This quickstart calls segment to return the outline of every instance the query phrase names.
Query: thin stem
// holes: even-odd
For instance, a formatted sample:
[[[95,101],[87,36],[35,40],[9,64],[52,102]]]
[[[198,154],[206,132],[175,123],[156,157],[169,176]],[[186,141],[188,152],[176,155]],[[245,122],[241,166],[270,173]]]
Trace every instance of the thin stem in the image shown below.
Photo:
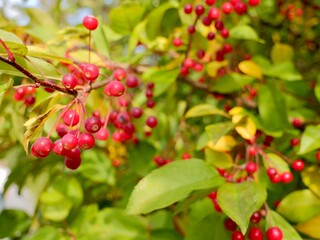
[[[11,51],[10,50],[6,45],[2,39],[0,39],[0,43],[4,48],[7,53],[8,57],[8,60],[12,62],[15,62],[15,58]]]
[[[186,60],[188,58],[189,52],[190,51],[193,37],[193,33],[192,33],[188,35],[190,35],[190,36],[188,40],[186,52],[185,57]],[[199,16],[197,16],[192,26],[195,28],[196,24],[199,19]]]

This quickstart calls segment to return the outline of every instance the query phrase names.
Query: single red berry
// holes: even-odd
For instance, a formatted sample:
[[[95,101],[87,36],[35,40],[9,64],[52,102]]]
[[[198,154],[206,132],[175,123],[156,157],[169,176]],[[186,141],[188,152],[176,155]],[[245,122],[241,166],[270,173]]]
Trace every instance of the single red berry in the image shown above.
[[[230,2],[233,6],[237,4],[240,0],[230,0]]]
[[[76,170],[81,164],[81,158],[74,158],[76,159],[66,157],[65,160],[65,162],[64,163],[67,168],[71,170]]]
[[[204,13],[205,9],[203,5],[198,5],[195,7],[195,11],[196,15],[200,16],[201,15]]]
[[[122,141],[122,137],[120,132],[116,131],[112,134],[112,140],[116,142],[121,142]]]
[[[300,139],[298,138],[293,138],[292,140],[291,138],[290,145],[293,147],[299,145],[300,141]]]
[[[207,35],[207,39],[210,40],[216,39],[215,38],[215,33],[213,32],[209,32]]]
[[[182,39],[177,37],[178,38],[174,38],[172,43],[173,43],[174,46],[177,47],[181,46],[183,43]]]
[[[68,128],[65,124],[61,123],[59,123],[56,127],[56,131],[60,138],[61,136],[61,139],[64,135],[68,133]]]
[[[224,224],[224,225],[226,229],[226,230],[231,231],[232,231],[232,232],[236,230],[237,226],[237,225],[232,219],[229,218],[225,219]]]
[[[67,150],[67,148],[64,152],[64,156],[68,158],[75,159],[79,159],[81,156],[81,152],[79,148],[77,147],[74,148],[70,150]]]
[[[283,238],[283,234],[281,230],[277,227],[270,227],[266,232],[267,240],[282,240]]]
[[[127,73],[124,69],[120,68],[118,68],[113,72],[113,76],[116,80],[121,81],[126,78],[127,74]]]
[[[210,9],[208,13],[208,17],[213,20],[216,20],[220,18],[220,10],[218,8],[214,7],[210,8]]]
[[[18,88],[14,93],[13,98],[14,96],[14,100],[19,101],[23,99],[25,95],[25,92],[22,90],[25,88]]]
[[[124,123],[123,130],[126,134],[131,135],[135,132],[135,127],[133,123],[129,122],[125,124]]]
[[[138,107],[133,107],[131,110],[131,116],[135,118],[140,118],[142,116],[143,112],[142,108]]]
[[[82,23],[83,23],[83,26],[89,30],[95,30],[98,26],[98,21],[96,17],[90,15],[86,15],[88,16],[85,16]]]
[[[248,2],[250,6],[254,6],[252,7],[259,5],[260,4],[260,0],[249,0]]]
[[[229,2],[225,2],[224,4],[223,2],[222,9],[223,13],[228,14],[230,14],[233,10],[233,5]]]
[[[54,146],[50,138],[44,137],[40,137],[34,142],[31,148],[31,153],[36,157],[43,158],[48,156]]]
[[[188,27],[188,32],[189,34],[193,34],[194,33],[196,29],[195,30],[195,26],[192,25]]]
[[[78,139],[78,146],[82,149],[86,150],[91,148],[93,147],[95,143],[95,139],[93,135],[90,133],[84,133],[80,134],[80,135]]]
[[[205,1],[208,6],[214,5],[216,2],[216,0],[207,0]]]
[[[292,125],[296,128],[301,128],[302,126],[302,121],[300,119],[296,118],[295,117],[292,121]]]
[[[202,18],[202,21],[203,25],[208,26],[210,26],[212,22],[212,18],[211,20],[210,18],[206,16]]]
[[[304,168],[305,164],[303,160],[298,159],[296,160],[291,164],[292,168],[296,171],[302,171]]]
[[[280,177],[281,177],[281,181],[285,183],[290,183],[293,179],[293,174],[290,172],[286,172],[282,173]]]
[[[147,127],[148,125],[151,129],[152,128],[156,127],[158,123],[157,118],[153,116],[149,116],[146,121]]]
[[[36,90],[36,88],[31,86],[27,86],[29,87],[25,87],[25,93],[28,94],[35,94]]]
[[[104,90],[104,92],[108,95],[114,96],[117,97],[121,96],[124,92],[125,91],[125,87],[124,86],[121,82],[117,81],[112,81],[108,84],[107,84]],[[108,89],[108,93],[106,93],[106,89],[107,91]],[[107,86],[107,89],[106,88]]]
[[[320,161],[320,151],[317,151],[316,155],[315,153],[316,160]]]
[[[65,149],[70,150],[74,148],[78,145],[78,138],[73,134],[69,133],[65,135],[61,138],[62,140],[63,145]]]
[[[192,68],[193,67],[195,63],[192,59],[188,58],[186,58],[183,63],[183,66],[187,68]]]
[[[159,156],[155,156],[153,159],[153,162],[159,167],[163,166],[167,164],[167,160],[164,158]]]
[[[221,30],[224,28],[224,24],[223,21],[219,20],[216,20],[215,25],[216,30],[220,31]]]
[[[250,222],[256,224],[260,222],[262,217],[260,211],[256,211],[251,215],[250,220]]]
[[[257,152],[257,148],[254,146],[249,146],[248,149],[248,153],[250,157],[252,157],[256,156]]]
[[[182,154],[182,158],[183,160],[190,159],[192,156],[187,152],[186,152]]]
[[[235,11],[238,15],[242,15],[246,13],[247,11],[247,5],[243,2],[239,1],[238,3],[234,5],[234,9]]]
[[[86,64],[84,68],[83,69],[83,75],[86,80],[93,82],[98,78],[99,74],[99,68],[94,64]]]
[[[147,84],[147,88],[151,90],[153,89],[155,84],[152,82],[148,82]]]
[[[67,73],[69,74],[64,75],[62,79],[62,83],[65,88],[70,89],[74,89],[75,87],[78,83],[78,81],[75,75],[71,73]]]
[[[146,106],[149,108],[153,108],[155,105],[155,100],[153,99],[148,99],[146,103]]]
[[[261,229],[257,227],[252,227],[249,231],[248,235],[249,239],[250,240],[263,240],[263,233]]]
[[[251,174],[257,171],[257,165],[253,162],[249,162],[247,163],[245,168],[248,173]]]
[[[281,179],[281,175],[277,174],[275,175],[270,177],[271,182],[273,183],[277,183],[281,182],[282,178]]]
[[[184,7],[184,11],[187,15],[188,14],[192,13],[193,7],[191,4],[186,4]]]
[[[36,96],[30,95],[28,96],[24,99],[24,103],[26,106],[30,106],[34,104],[36,100],[35,97]]]
[[[224,44],[222,49],[225,54],[232,52],[233,49],[231,44],[227,43],[225,44]]]
[[[107,129],[103,128],[101,128],[96,134],[95,132],[95,137],[99,140],[107,140],[109,136],[109,133]]]
[[[92,116],[88,118],[85,121],[85,127],[86,131],[88,131],[90,133],[95,133],[99,131],[102,126],[102,124],[99,118],[95,117],[96,116]]]
[[[241,231],[234,231],[232,235],[232,240],[245,240],[245,238],[243,234],[242,235]]]
[[[54,147],[52,148],[52,152],[57,155],[62,156],[66,155],[65,154],[66,149],[64,147],[61,139],[59,139],[54,142]]]
[[[195,63],[194,68],[193,66],[193,70],[196,72],[200,72],[203,71],[204,67],[202,63]]]
[[[138,86],[139,84],[139,82],[137,78],[133,75],[128,75],[127,79],[126,80],[126,86],[130,88],[134,88]]]
[[[149,89],[146,89],[146,93],[145,94],[147,98],[152,98],[153,96],[153,91]]]
[[[221,30],[220,35],[224,38],[228,38],[229,36],[229,30],[225,28]]]
[[[200,60],[201,59],[205,56],[205,51],[203,50],[198,50],[197,52],[197,56]]]
[[[79,118],[80,120],[79,114],[74,110],[67,110],[64,114],[62,118],[65,125],[70,126],[74,126],[78,124],[79,122]]]

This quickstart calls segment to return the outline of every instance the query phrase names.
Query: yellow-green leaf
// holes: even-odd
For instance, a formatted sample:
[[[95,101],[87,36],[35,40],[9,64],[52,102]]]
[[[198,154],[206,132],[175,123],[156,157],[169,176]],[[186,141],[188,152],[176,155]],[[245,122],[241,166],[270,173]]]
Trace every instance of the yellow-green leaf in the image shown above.
[[[224,60],[226,61],[223,61],[219,62],[215,61],[208,63],[206,68],[207,72],[207,74],[211,77],[215,77],[217,76],[217,72],[220,68],[228,65],[228,61]]]
[[[313,165],[305,169],[301,174],[303,183],[316,195],[320,198],[320,184],[319,186],[320,180],[320,170],[318,166]]]
[[[256,130],[256,126],[253,120],[248,116],[241,116],[241,118],[237,120],[238,116],[233,116],[232,120],[235,124],[236,123],[235,129],[238,133],[241,136],[245,139],[251,139],[255,136]]]
[[[205,158],[206,162],[207,162],[218,168],[223,168],[221,169],[232,167],[233,165],[233,160],[230,154],[224,153],[225,152],[220,152],[213,150],[210,148],[206,148],[205,151]]]
[[[240,62],[238,66],[241,71],[247,75],[250,76],[254,77],[260,80],[262,79],[263,75],[262,76],[262,71],[259,65],[255,63],[256,62],[249,60],[244,61]]]
[[[201,104],[197,105],[188,110],[185,116],[187,117],[185,118],[197,117],[209,115],[221,115],[227,117],[229,117],[229,115],[223,111],[209,104]]]
[[[69,64],[72,64],[72,60],[62,57],[61,57],[50,51],[50,50],[47,46],[43,45],[30,45],[32,46],[28,46],[28,54],[26,55],[33,57],[49,60],[57,61]]]
[[[224,136],[223,136],[216,142],[212,140],[208,142],[207,146],[213,150],[221,152],[225,152],[229,151],[238,144],[237,143],[237,142],[232,136],[226,135]]]
[[[276,64],[282,62],[291,61],[293,57],[294,53],[293,48],[289,45],[288,44],[276,43],[273,47],[271,51],[271,58],[273,62],[274,63]]]
[[[24,126],[26,127],[26,131],[23,137],[23,140],[22,140],[25,151],[28,153],[28,146],[31,139],[41,130],[43,126],[50,116],[51,116],[56,112],[60,110],[65,107],[65,105],[61,105],[59,104],[52,107],[52,108],[48,110],[44,113],[38,116],[32,118],[25,122]]]
[[[295,228],[300,232],[309,236],[315,239],[320,239],[320,227],[319,229],[320,223],[320,215],[304,223],[302,223],[298,224]]]

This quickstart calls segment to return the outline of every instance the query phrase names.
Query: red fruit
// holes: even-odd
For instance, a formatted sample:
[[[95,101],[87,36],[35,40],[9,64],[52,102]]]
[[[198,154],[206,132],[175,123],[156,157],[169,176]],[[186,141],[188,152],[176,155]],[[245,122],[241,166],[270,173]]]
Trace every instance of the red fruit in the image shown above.
[[[189,34],[193,34],[195,31],[195,27],[192,25],[188,27],[188,32]]]
[[[156,127],[158,123],[157,118],[153,116],[149,116],[146,121],[146,125],[150,127],[151,128],[152,128]]]
[[[192,59],[188,58],[184,60],[183,65],[184,67],[188,68],[192,68],[193,67],[195,63]]]
[[[88,131],[90,133],[95,133],[99,131],[102,126],[102,124],[99,118],[98,118],[94,116],[87,118],[85,122],[85,127],[86,131]]]
[[[300,141],[300,139],[298,138],[293,138],[292,140],[291,138],[290,145],[293,147],[299,145]]]
[[[282,173],[280,177],[281,177],[281,181],[285,183],[290,183],[293,179],[293,174],[290,172],[286,172]]]
[[[257,227],[252,227],[249,231],[248,235],[249,239],[250,240],[263,240],[263,233],[261,229]]]
[[[315,154],[316,160],[320,161],[320,151],[317,151],[316,156]]]
[[[116,69],[113,73],[113,77],[117,80],[120,81],[126,78],[127,74],[127,73],[124,69],[120,68]]]
[[[246,168],[245,168],[248,173],[251,174],[257,171],[257,165],[253,162],[249,162],[246,164]]]
[[[205,51],[203,50],[198,50],[197,52],[197,56],[200,60],[201,59],[205,56]]]
[[[281,175],[277,174],[271,177],[270,178],[271,182],[273,183],[277,183],[281,182],[282,178],[281,180]]]
[[[54,146],[52,150],[54,154],[61,156],[64,156],[65,154],[66,149],[64,147],[61,139],[59,139],[54,142]]]
[[[249,0],[248,2],[250,6],[256,6],[260,4],[260,0]]]
[[[133,107],[131,110],[131,116],[135,118],[140,118],[142,116],[143,112],[142,108],[137,107]]]
[[[292,121],[292,125],[296,128],[301,128],[302,126],[302,121],[300,119],[296,118],[295,117]]]
[[[182,45],[183,43],[182,39],[180,38],[174,38],[173,41],[173,45],[176,47],[178,47]]]
[[[234,231],[232,235],[232,240],[245,240],[245,238],[243,234],[242,235],[241,231]]]
[[[238,15],[242,15],[246,13],[247,11],[247,5],[243,2],[240,1],[234,5],[234,9],[235,11]]]
[[[132,135],[135,131],[135,127],[133,123],[130,122],[126,123],[123,127],[123,131],[128,135]]]
[[[195,11],[196,15],[200,16],[201,15],[204,13],[205,9],[203,5],[198,5],[195,7]]]
[[[190,159],[192,157],[189,153],[185,152],[184,154],[183,152],[182,158],[183,160]]]
[[[25,93],[28,94],[35,94],[36,90],[36,88],[31,86],[27,86],[29,87],[24,87],[25,89]]]
[[[148,99],[146,103],[146,106],[149,108],[153,108],[155,105],[155,100],[153,99]]]
[[[208,13],[208,17],[213,20],[215,20],[219,19],[220,15],[220,10],[218,8],[214,7],[210,8],[210,9]]]
[[[232,52],[233,49],[231,44],[227,43],[225,44],[224,44],[222,49],[225,54]]]
[[[70,150],[65,150],[64,154],[65,156],[65,157],[73,159],[80,159],[81,152],[79,148],[77,147],[74,148]]]
[[[116,131],[116,133],[115,131],[112,135],[112,140],[116,142],[121,142],[122,140],[122,138],[121,133]]]
[[[93,135],[90,133],[83,133],[79,136],[78,141],[78,146],[82,149],[86,150],[91,148],[93,147],[95,143],[95,139]]]
[[[215,38],[215,33],[213,32],[209,32],[207,35],[207,39],[210,40],[216,39]]]
[[[82,22],[85,28],[87,28],[89,30],[94,30],[96,29],[98,25],[98,21],[96,17],[89,15],[85,17],[84,16],[83,22]]]
[[[117,81],[112,81],[107,85],[105,86],[108,86],[108,92],[109,94],[106,93],[106,88],[103,90],[105,90],[104,92],[108,95],[114,96],[117,97],[121,96],[124,92],[125,91],[125,87],[124,86],[121,82]]]
[[[266,232],[267,240],[282,240],[283,238],[283,234],[281,230],[277,227],[270,227]]]
[[[226,229],[226,230],[231,231],[232,231],[232,232],[236,230],[237,226],[237,225],[232,219],[228,218],[224,221],[224,225]]]
[[[35,100],[35,96],[31,95],[32,96],[28,96],[24,99],[24,103],[26,106],[30,106],[34,104],[36,99]]]
[[[61,136],[61,139],[64,135],[68,133],[68,129],[66,125],[62,123],[59,123],[56,127],[56,131],[60,138]]]
[[[191,13],[193,8],[191,4],[186,4],[184,7],[184,11],[186,14],[190,14]]]
[[[249,146],[248,148],[248,152],[249,156],[253,157],[256,156],[257,152],[257,148],[253,146]]]
[[[109,133],[107,129],[103,128],[101,128],[95,135],[96,139],[101,140],[107,140],[109,136]]]
[[[70,73],[65,75],[64,75],[62,79],[62,83],[65,88],[70,89],[74,89],[77,84],[78,84],[78,80],[77,80],[76,76]]]
[[[154,83],[153,82],[149,82],[148,84],[147,82],[147,88],[152,90],[154,87]]]
[[[204,67],[202,63],[196,63],[193,68],[193,69],[195,72],[199,72],[203,71]]]
[[[78,138],[73,134],[69,133],[65,135],[61,138],[64,148],[66,148],[64,149],[70,150],[74,148],[78,145]]]
[[[147,89],[145,94],[147,98],[152,98],[153,96],[153,91],[149,89]]]
[[[36,157],[43,158],[49,155],[49,154],[54,146],[50,138],[44,137],[40,137],[35,141],[31,147],[31,153]]]
[[[24,88],[18,88],[14,93],[14,100],[19,101],[23,99],[25,95],[25,93]]]
[[[81,164],[81,158],[74,158],[76,159],[66,157],[65,160],[64,165],[65,163],[65,166],[71,170],[76,170]]]
[[[83,75],[85,79],[90,81],[93,82],[98,78],[99,74],[99,68],[94,64],[86,64],[84,68],[83,69]]]
[[[210,6],[215,4],[216,0],[206,0],[206,2],[205,0],[206,4]]]
[[[250,218],[250,222],[253,223],[257,224],[258,223],[261,221],[261,217],[262,217],[260,212],[258,211],[257,211],[253,213]]]
[[[224,38],[228,38],[229,36],[229,30],[225,28],[221,30],[220,35]]]
[[[138,86],[139,85],[139,81],[138,80],[135,76],[131,75],[129,75],[126,80],[126,86],[130,88],[134,88]]]
[[[292,168],[296,171],[301,171],[303,170],[305,165],[303,160],[297,159],[299,160],[296,160],[291,164]]]
[[[207,17],[202,18],[202,21],[203,25],[208,26],[210,26],[212,22],[212,18],[211,20],[210,18],[206,16]]]
[[[221,30],[224,28],[224,24],[223,21],[219,20],[216,20],[215,25],[216,30],[220,31]]]
[[[230,3],[229,2],[225,2],[224,4],[223,2],[222,9],[223,13],[228,14],[230,14],[231,13],[233,9],[233,5]]]
[[[70,126],[74,126],[78,124],[79,122],[79,118],[80,120],[79,114],[74,110],[67,110],[64,114],[62,118],[65,125]]]

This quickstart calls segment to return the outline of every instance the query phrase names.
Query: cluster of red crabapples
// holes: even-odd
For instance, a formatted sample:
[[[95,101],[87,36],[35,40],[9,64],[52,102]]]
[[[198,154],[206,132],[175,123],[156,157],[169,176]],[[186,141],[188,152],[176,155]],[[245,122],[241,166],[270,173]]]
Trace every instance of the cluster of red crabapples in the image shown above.
[[[81,163],[81,151],[91,149],[95,144],[96,139],[101,140],[108,140],[109,133],[106,127],[109,122],[116,128],[112,135],[112,139],[117,142],[122,142],[130,140],[138,140],[134,138],[135,128],[132,119],[137,119],[141,117],[143,113],[143,109],[139,107],[129,107],[129,101],[125,98],[120,98],[125,92],[127,88],[135,88],[139,86],[139,81],[137,77],[132,74],[128,74],[127,71],[121,68],[116,68],[104,86],[103,92],[108,97],[114,97],[118,99],[116,107],[120,108],[109,113],[103,118],[98,110],[94,111],[91,116],[86,118],[85,101],[86,97],[81,96],[68,105],[61,113],[58,118],[56,124],[56,132],[60,138],[53,142],[49,137],[40,137],[31,145],[31,154],[38,158],[45,158],[52,152],[57,155],[65,157],[65,166],[73,170],[78,168]],[[62,79],[62,84],[67,90],[76,89],[80,86],[87,86],[95,82],[99,76],[99,67],[94,64],[86,63],[79,63],[77,66],[73,65],[68,66],[70,73],[65,74]],[[146,107],[153,108],[155,104],[153,93],[154,83],[148,83],[146,87],[146,91],[145,95],[147,99]],[[83,25],[89,30],[94,30],[98,27],[98,22],[96,18],[92,16],[86,16],[83,21]],[[153,116],[148,116],[145,123],[148,128],[152,129],[156,127],[158,123],[157,118]],[[150,129],[148,135],[152,134]],[[109,102],[114,102],[111,98]],[[125,84],[121,83],[125,80]]]
[[[263,216],[265,216],[266,212],[266,211],[262,209],[257,211],[256,211],[251,215],[250,220],[250,227],[247,235],[249,240],[263,240],[264,238],[264,234],[262,230],[261,229],[260,223]],[[224,226],[226,230],[232,232],[231,239],[234,240],[244,240],[246,239],[244,234],[238,229],[238,225],[231,219],[227,217],[224,221]],[[265,234],[267,238],[267,240],[282,240],[283,238],[283,234],[280,228],[274,226],[267,229]],[[212,202],[216,211],[220,213],[222,212],[222,210],[219,205],[217,198],[218,191],[212,191],[208,196],[208,197]]]
[[[229,30],[225,26],[223,19],[225,16],[230,14],[234,11],[237,15],[242,15],[246,14],[248,10],[247,3],[240,0],[231,0],[228,2],[224,2],[221,6],[217,6],[215,0],[206,0],[206,5],[198,4],[200,5],[194,6],[191,4],[186,4],[184,7],[184,13],[189,15],[194,12],[196,16],[194,23],[188,27],[188,33],[190,36],[189,41],[191,41],[191,37],[196,31],[196,25],[199,19],[202,24],[210,29],[206,37],[210,41],[216,39],[218,33],[223,39],[227,39],[229,36]],[[181,75],[185,76],[189,74],[190,70],[198,71],[202,71],[203,65],[199,61],[205,57],[205,51],[200,49],[197,53],[198,60],[189,58],[185,59],[181,68]],[[226,43],[222,45],[221,49],[217,50],[213,60],[218,61],[222,61],[225,59],[225,55],[233,51],[231,44]],[[184,44],[183,40],[179,37],[173,38],[173,45],[178,48]],[[248,3],[250,6],[254,7],[260,4],[260,0],[249,0]]]
[[[23,102],[25,106],[30,106],[34,104],[35,102],[35,96],[36,88],[35,88],[31,86],[24,86],[16,89],[13,96],[15,101],[21,101]]]

